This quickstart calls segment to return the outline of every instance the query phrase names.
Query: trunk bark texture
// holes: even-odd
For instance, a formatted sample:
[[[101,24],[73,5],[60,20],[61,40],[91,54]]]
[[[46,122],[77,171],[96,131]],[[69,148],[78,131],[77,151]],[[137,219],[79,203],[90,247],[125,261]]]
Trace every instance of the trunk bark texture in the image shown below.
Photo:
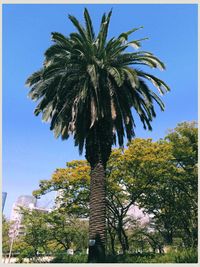
[[[110,123],[102,120],[97,123],[91,130],[86,139],[86,160],[90,163],[91,169],[90,191],[89,230],[89,249],[88,262],[93,263],[98,263],[105,262],[106,251],[105,247],[106,243],[106,176],[105,172],[106,168],[106,164],[108,160],[111,153],[112,141],[112,134],[111,130]]]
[[[100,161],[91,171],[90,195],[90,201],[89,224],[89,256],[88,261],[93,263],[97,262],[105,262],[105,255],[106,233],[106,203],[105,199],[106,195],[105,180],[105,170],[103,165]]]

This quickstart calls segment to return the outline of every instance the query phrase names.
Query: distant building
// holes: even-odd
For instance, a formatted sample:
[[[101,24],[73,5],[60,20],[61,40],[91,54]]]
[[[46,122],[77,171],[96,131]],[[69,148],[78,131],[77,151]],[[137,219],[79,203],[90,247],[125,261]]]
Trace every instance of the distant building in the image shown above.
[[[5,202],[6,202],[7,194],[6,192],[2,192],[2,212],[4,210]]]
[[[58,209],[62,206],[63,202],[64,195],[65,191],[64,189],[59,189],[57,192],[55,199],[55,209]]]
[[[33,204],[35,207],[36,203],[36,198],[33,196],[27,195],[23,195],[19,197],[18,196],[17,202],[16,200],[15,204],[20,205],[24,207],[29,207],[30,204]]]
[[[14,222],[19,221],[21,221],[22,217],[21,219],[20,207],[29,208],[34,207],[36,204],[36,198],[32,196],[27,195],[23,195],[23,196],[18,197],[17,201],[14,203],[12,208],[10,220]]]
[[[24,233],[24,227],[22,223],[23,217],[22,213],[21,212],[21,208],[27,208],[31,211],[32,210],[37,210],[44,213],[48,213],[49,211],[49,210],[44,208],[38,207],[36,205],[36,198],[32,196],[26,195],[22,196],[21,195],[13,205],[10,218],[11,222],[13,222],[12,226],[9,233],[10,233],[10,236],[14,238],[19,235],[23,235]]]

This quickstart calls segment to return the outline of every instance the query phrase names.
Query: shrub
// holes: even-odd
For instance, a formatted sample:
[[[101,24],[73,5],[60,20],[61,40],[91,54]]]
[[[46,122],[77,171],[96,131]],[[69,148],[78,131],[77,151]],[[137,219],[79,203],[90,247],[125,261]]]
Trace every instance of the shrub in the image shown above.
[[[161,256],[157,256],[153,259],[152,259],[151,263],[197,263],[198,261],[198,256],[197,249],[187,248],[189,249],[182,249],[176,252],[177,251],[170,251],[166,254]]]
[[[143,253],[139,253],[122,255],[108,255],[106,259],[106,263],[197,263],[198,261],[197,249],[181,249],[183,250],[175,251],[169,251],[168,253],[164,254]],[[59,253],[61,254],[57,254],[55,258],[50,262],[53,263],[87,263],[87,259],[88,255],[84,254],[80,254],[68,255],[65,253]]]
[[[61,254],[57,254],[55,258],[50,262],[53,263],[86,263],[87,261],[88,255],[84,254],[72,255],[63,254],[63,253]]]
[[[111,255],[107,256],[106,262],[109,263],[146,263],[150,262],[151,259],[155,257],[156,256],[152,253],[136,253],[135,254],[117,255],[115,256]]]

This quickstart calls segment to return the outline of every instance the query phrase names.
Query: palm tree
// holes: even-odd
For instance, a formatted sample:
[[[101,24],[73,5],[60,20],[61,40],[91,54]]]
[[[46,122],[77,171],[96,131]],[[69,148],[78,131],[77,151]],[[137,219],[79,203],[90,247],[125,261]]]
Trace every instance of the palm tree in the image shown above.
[[[145,129],[152,130],[151,121],[156,115],[153,104],[155,100],[163,111],[164,105],[160,98],[149,88],[149,80],[162,94],[170,89],[162,80],[135,67],[143,64],[153,68],[165,69],[164,64],[151,53],[143,51],[124,52],[129,46],[139,48],[143,39],[128,41],[129,35],[143,27],[133,29],[107,41],[107,34],[112,11],[107,14],[103,14],[99,32],[96,36],[87,9],[84,10],[85,28],[74,16],[68,15],[77,31],[72,33],[67,37],[57,32],[52,32],[53,45],[46,50],[43,67],[28,78],[26,83],[30,88],[29,97],[39,102],[34,112],[36,116],[42,113],[42,120],[50,122],[50,129],[54,131],[55,137],[61,136],[63,140],[72,135],[81,154],[85,147],[86,157],[91,167],[90,202],[89,229],[89,262],[103,262],[105,258],[106,228],[106,188],[105,167],[111,153],[112,145],[117,143],[122,148],[125,136],[130,140],[134,137],[134,129],[135,125],[132,110],[136,111]]]

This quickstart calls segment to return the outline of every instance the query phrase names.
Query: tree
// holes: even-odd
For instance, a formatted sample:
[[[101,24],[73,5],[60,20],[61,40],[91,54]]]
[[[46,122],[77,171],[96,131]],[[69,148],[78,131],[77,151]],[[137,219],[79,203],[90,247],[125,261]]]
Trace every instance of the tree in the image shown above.
[[[21,241],[25,243],[26,244],[25,246],[29,248],[26,252],[26,254],[28,254],[32,256],[34,262],[38,262],[38,255],[42,253],[46,254],[48,250],[49,232],[49,228],[45,221],[45,214],[40,211],[36,210],[31,210],[23,208],[22,207],[23,220],[24,234]],[[24,253],[24,249],[23,248],[22,253]]]
[[[59,193],[56,199],[56,205],[57,209],[61,210],[65,210],[66,216],[71,217],[84,218],[88,218],[89,212],[89,188],[90,184],[89,181],[90,167],[86,160],[74,160],[66,163],[66,168],[62,168],[56,169],[56,171],[52,174],[52,178],[49,180],[41,180],[39,185],[40,189],[33,191],[33,195],[37,198],[51,191],[55,191],[59,192]]]
[[[178,124],[176,128],[170,131],[165,138],[157,143],[169,146],[169,150],[163,154],[162,159],[168,157],[168,158],[164,166],[160,166],[161,173],[155,176],[148,188],[144,192],[144,194],[139,197],[139,204],[149,213],[154,214],[153,222],[154,220],[155,230],[159,231],[167,245],[172,245],[175,238],[181,238],[185,247],[197,247],[197,174],[197,130],[196,123],[192,122],[183,122],[185,123]]]
[[[107,228],[109,236],[109,250],[114,254],[119,243],[124,253],[130,248],[134,248],[128,244],[134,240],[134,244],[145,241],[149,243],[153,251],[158,250],[162,253],[164,244],[171,244],[181,238],[184,242],[184,246],[196,246],[197,242],[197,153],[197,129],[195,123],[183,123],[170,132],[165,139],[154,142],[150,139],[141,139],[137,138],[128,143],[128,147],[123,152],[119,149],[113,150],[106,169],[107,181]],[[73,161],[67,164],[67,168],[63,169],[57,169],[53,175],[51,180],[43,180],[40,184],[40,189],[33,192],[36,196],[43,194],[51,190],[63,190],[61,206],[69,215],[76,215],[80,217],[88,217],[89,185],[89,174],[90,168],[86,161]],[[132,205],[138,204],[149,214],[154,216],[150,221],[150,226],[151,232],[139,230],[139,235],[134,230],[134,235],[129,235],[129,229],[132,224],[127,213]]]
[[[124,254],[128,249],[128,242],[126,233],[124,228],[125,228],[129,221],[129,217],[127,215],[128,210],[135,202],[137,198],[143,191],[141,187],[141,181],[138,188],[137,185],[133,185],[130,173],[124,166],[125,160],[121,150],[114,150],[109,160],[107,167],[107,199],[106,197],[107,212],[106,216],[107,222],[107,230],[109,235],[112,254],[115,254],[115,242],[117,238]],[[89,210],[88,204],[89,202],[89,175],[90,167],[86,161],[77,161],[67,162],[67,168],[63,169],[57,169],[50,180],[40,180],[40,189],[33,192],[34,196],[37,197],[53,190],[60,192],[56,200],[56,206],[61,213],[65,212],[68,217],[88,218]],[[129,185],[129,191],[125,188]],[[130,194],[135,195],[130,198]],[[145,180],[143,185],[145,187]],[[130,192],[130,188],[132,188],[131,193]],[[65,232],[63,228],[62,233]],[[137,142],[136,138],[135,142]]]
[[[88,222],[83,219],[81,220],[74,217],[69,217],[63,209],[54,209],[53,211],[46,213],[36,210],[31,210],[22,208],[23,222],[23,230],[24,234],[17,237],[14,244],[13,249],[17,256],[18,256],[19,262],[23,262],[24,258],[28,258],[30,262],[42,262],[43,258],[40,256],[55,256],[60,253],[66,255],[68,249],[73,249],[80,252],[86,252],[87,246],[88,226]]]
[[[168,161],[173,157],[170,153],[171,149],[170,145],[166,143],[163,144],[154,142],[150,139],[143,139],[135,138],[123,152],[119,149],[113,150],[106,169],[107,181],[107,195],[106,199],[107,211],[107,229],[110,241],[109,250],[115,255],[117,239],[124,255],[129,249],[129,243],[126,229],[130,226],[131,217],[127,214],[131,207],[139,202],[140,196],[149,190],[150,187],[153,192],[151,184],[154,180],[158,180],[160,176],[166,178],[173,164]],[[63,169],[57,169],[50,180],[46,180],[40,181],[40,189],[33,192],[36,197],[52,190],[58,190],[62,189],[62,200],[58,199],[59,207],[64,209],[69,216],[88,217],[89,187],[89,166],[86,161],[74,161],[67,163],[67,168]],[[153,205],[159,205],[152,201]]]
[[[67,250],[71,248],[77,251],[82,251],[86,252],[87,246],[87,242],[86,242],[88,234],[88,222],[83,220],[78,219],[74,217],[70,217],[64,212],[60,209],[61,210],[55,210],[51,212],[46,216],[46,220],[47,224],[49,227],[49,238],[50,240],[55,242],[55,244],[60,245],[60,248],[66,252]]]
[[[156,209],[156,205],[160,205],[154,200],[154,189],[152,185],[154,181],[157,181],[161,177],[165,178],[170,175],[173,164],[169,162],[172,157],[170,153],[172,147],[166,143],[153,142],[151,139],[143,139],[137,138],[129,142],[127,149],[125,149],[123,155],[118,149],[113,153],[110,159],[108,167],[109,180],[113,185],[113,190],[108,191],[108,197],[111,201],[108,201],[108,209],[111,210],[110,221],[112,217],[114,222],[111,227],[115,227],[118,234],[118,237],[121,244],[123,253],[125,253],[129,248],[129,244],[126,229],[130,225],[130,221],[128,217],[128,212],[133,205],[140,205],[141,209],[145,207],[145,205],[141,204],[141,200],[145,198],[146,200],[146,192],[149,192],[149,202],[151,201],[152,208]],[[152,214],[153,211],[148,210],[148,214]],[[152,202],[151,200],[152,195]]]
[[[51,122],[50,129],[54,131],[56,137],[61,136],[63,140],[68,138],[72,133],[76,144],[81,154],[85,145],[86,157],[91,166],[90,199],[89,240],[89,262],[101,262],[105,261],[106,219],[106,201],[105,174],[106,164],[111,153],[111,148],[118,138],[118,145],[123,146],[125,132],[129,141],[134,135],[134,121],[132,109],[136,110],[145,129],[152,129],[151,124],[152,118],[156,116],[153,104],[155,100],[163,111],[164,105],[158,96],[150,89],[145,80],[152,82],[161,94],[170,89],[161,79],[136,68],[137,65],[146,65],[150,67],[165,69],[164,64],[151,53],[142,51],[130,53],[124,51],[130,46],[136,48],[140,47],[143,39],[128,41],[128,36],[140,28],[135,28],[107,41],[107,34],[112,11],[102,16],[99,34],[95,35],[88,11],[84,9],[85,27],[82,26],[74,16],[69,15],[69,18],[79,33],[71,33],[68,37],[56,32],[52,33],[52,39],[54,43],[45,53],[45,61],[43,67],[28,78],[26,83],[31,89],[29,95],[33,100],[40,101],[35,110],[35,115],[43,114],[42,119]]]
[[[168,142],[172,144],[172,151],[174,158],[174,163],[177,167],[179,171],[177,173],[176,183],[180,189],[180,195],[178,205],[178,214],[181,219],[177,222],[178,226],[182,229],[182,237],[184,241],[185,246],[190,247],[197,247],[198,231],[198,164],[198,133],[197,124],[194,120],[193,122],[187,122],[179,123],[175,129],[169,131],[169,132],[165,138]]]
[[[9,235],[10,223],[3,214],[2,219],[2,250],[3,256],[9,253],[10,247],[10,239]]]

